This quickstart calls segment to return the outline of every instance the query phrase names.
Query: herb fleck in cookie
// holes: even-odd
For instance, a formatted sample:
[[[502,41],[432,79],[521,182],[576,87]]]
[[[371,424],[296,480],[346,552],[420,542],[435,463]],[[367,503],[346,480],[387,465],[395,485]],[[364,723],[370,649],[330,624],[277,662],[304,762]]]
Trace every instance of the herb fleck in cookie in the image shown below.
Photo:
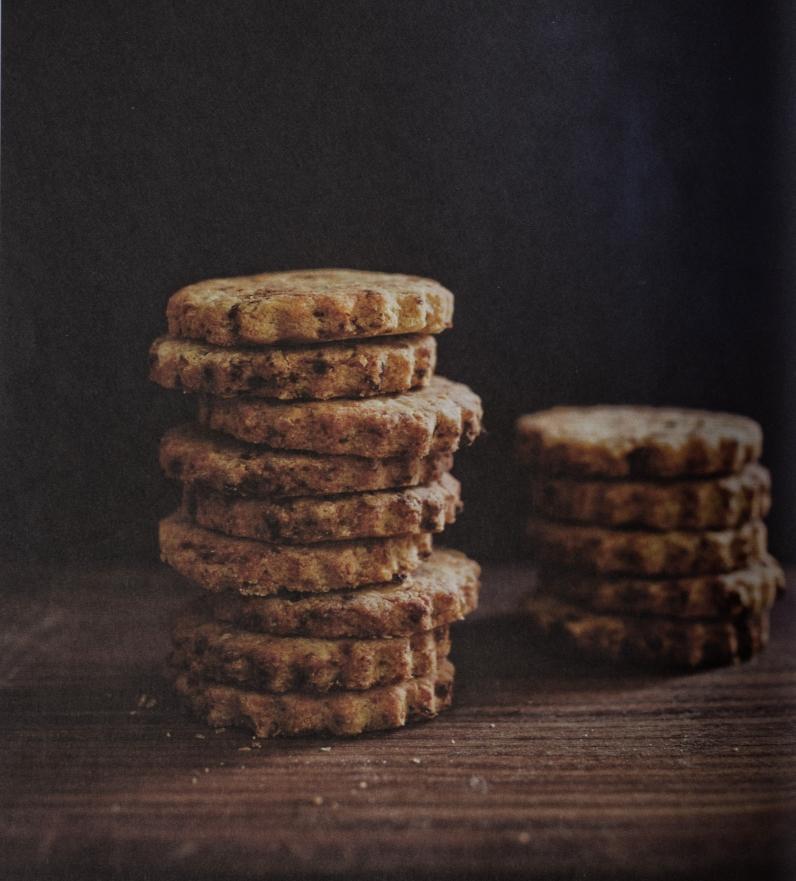
[[[693,668],[729,664],[748,659],[762,650],[768,642],[769,617],[767,612],[722,619],[689,620],[648,617],[627,617],[595,613],[548,596],[533,596],[525,602],[525,609],[533,625],[548,635],[564,641],[569,647],[590,657],[602,657],[609,660],[633,662],[679,668]]]
[[[769,471],[758,464],[748,464],[740,473],[715,478],[661,481],[577,480],[547,477],[537,473],[532,480],[531,501],[535,513],[549,519],[573,521],[613,527],[635,526],[659,530],[684,529],[724,529],[736,527],[750,520],[763,518],[768,513],[771,501]]]
[[[320,345],[274,348],[226,348],[196,341],[166,336],[156,339],[149,350],[150,379],[167,388],[226,397],[242,394],[282,400],[305,399],[322,400],[343,397],[360,397],[402,392],[427,385],[433,373],[436,361],[436,341],[433,336],[420,335]]]
[[[268,597],[245,597],[234,591],[226,591],[203,598],[207,614],[226,624],[248,630],[283,635],[302,635],[327,638],[362,638],[407,636],[419,632],[429,631],[462,619],[477,607],[480,571],[478,564],[456,551],[437,548],[420,566],[396,583],[368,585],[352,590],[330,592],[322,594],[285,594]]]
[[[389,581],[416,568],[431,551],[431,536],[425,533],[387,538],[299,545],[279,545],[228,536],[205,529],[193,523],[180,511],[160,521],[159,531],[161,558],[181,574],[207,590],[237,590],[246,595],[266,596],[284,590],[299,592],[319,592]]]
[[[374,491],[396,487],[415,486],[436,480],[452,467],[452,454],[436,454],[426,457],[374,459],[347,455],[320,455],[307,452],[279,451],[244,443],[187,423],[167,431],[160,444],[160,462],[166,476],[189,483],[197,483],[228,495],[267,497],[288,497]]]
[[[635,477],[674,477],[734,473],[759,457],[762,450],[762,431],[758,423],[746,417],[732,414],[684,409],[625,406],[597,406],[593,407],[560,407],[520,417],[516,424],[518,457],[535,470],[558,475],[618,478]]]
[[[365,398],[356,400],[344,399],[315,402],[278,403],[249,398],[230,399],[207,397],[200,400],[198,414],[199,422],[208,428],[226,433],[244,441],[280,449],[305,450],[323,454],[354,455],[368,458],[417,457],[454,452],[462,442],[471,443],[481,431],[482,408],[480,398],[466,386],[435,376],[427,388],[387,397]]]
[[[759,614],[769,609],[785,585],[784,573],[774,559],[767,556],[762,561],[750,563],[746,568],[720,574],[664,579],[594,576],[570,570],[544,570],[539,573],[539,584],[544,593],[602,612],[630,615],[651,615],[678,618],[713,618],[742,615],[748,613]]]
[[[179,618],[173,631],[174,663],[205,679],[273,693],[292,691],[326,692],[332,689],[361,690],[403,681],[415,676],[433,675],[437,668],[437,659],[447,657],[450,649],[450,639],[446,628],[407,637],[364,639],[325,639],[300,636],[284,637],[233,629],[216,621],[203,618],[200,603]]]
[[[569,566],[597,572],[654,576],[679,576],[726,572],[743,567],[766,556],[767,535],[765,525],[760,521],[751,521],[734,530],[708,531],[674,531],[656,532],[636,530],[614,530],[580,524],[562,524],[535,518],[528,520],[528,534],[540,563],[558,566]]]
[[[461,507],[459,482],[447,473],[437,481],[425,486],[368,493],[356,493],[322,497],[304,497],[282,500],[236,498],[198,487],[189,490],[187,503],[195,520],[199,525],[231,535],[282,543],[309,543],[421,533],[441,533],[447,524],[452,523]]]
[[[449,661],[442,661],[435,675],[413,678],[403,682],[361,691],[340,691],[320,696],[292,692],[277,695],[241,689],[233,686],[210,683],[179,669],[175,670],[175,689],[197,715],[214,727],[243,726],[259,737],[291,736],[317,734],[348,736],[371,731],[401,727],[408,722],[432,718],[451,705],[454,669]]]
[[[211,279],[184,287],[170,297],[167,307],[168,329],[172,336],[200,339],[218,345],[269,345],[281,342],[309,342],[412,333],[437,333],[452,325],[453,294],[435,281],[414,276],[340,269],[315,269],[271,273],[223,279]]]

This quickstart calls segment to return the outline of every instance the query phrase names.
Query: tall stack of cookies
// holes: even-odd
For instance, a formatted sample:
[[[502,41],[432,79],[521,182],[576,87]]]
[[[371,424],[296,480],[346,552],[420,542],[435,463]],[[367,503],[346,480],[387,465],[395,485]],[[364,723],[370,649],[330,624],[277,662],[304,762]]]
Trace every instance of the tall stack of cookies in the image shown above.
[[[476,607],[479,583],[479,566],[458,552],[432,548],[432,535],[441,532],[461,508],[459,482],[450,474],[453,453],[481,432],[481,402],[469,388],[435,375],[436,334],[452,324],[453,294],[434,281],[410,276],[343,270],[310,270],[206,281],[180,289],[167,305],[168,335],[155,340],[150,351],[150,379],[165,387],[199,395],[196,423],[171,428],[162,439],[160,459],[166,475],[183,483],[182,507],[160,523],[161,558],[204,591],[175,624],[172,663],[177,691],[198,714],[214,726],[241,725],[262,736],[326,733],[347,735],[401,726],[408,720],[431,718],[451,703],[450,625]]]
[[[758,462],[762,448],[762,430],[755,421],[741,416],[684,409],[602,406],[557,408],[520,417],[516,426],[518,458],[528,470],[532,513],[526,528],[539,566],[537,590],[524,604],[535,625],[566,640],[584,653],[683,668],[726,664],[750,658],[767,644],[770,608],[785,584],[782,569],[768,553],[764,518],[770,507],[770,473]]]

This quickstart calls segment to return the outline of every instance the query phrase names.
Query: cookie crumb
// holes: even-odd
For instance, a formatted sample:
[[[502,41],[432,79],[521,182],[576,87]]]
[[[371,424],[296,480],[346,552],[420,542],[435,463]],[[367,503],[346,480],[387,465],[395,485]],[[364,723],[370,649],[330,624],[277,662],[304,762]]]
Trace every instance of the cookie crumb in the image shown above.
[[[321,806],[324,802],[324,801],[323,797],[319,795],[315,795],[312,799],[312,804],[316,806]]]

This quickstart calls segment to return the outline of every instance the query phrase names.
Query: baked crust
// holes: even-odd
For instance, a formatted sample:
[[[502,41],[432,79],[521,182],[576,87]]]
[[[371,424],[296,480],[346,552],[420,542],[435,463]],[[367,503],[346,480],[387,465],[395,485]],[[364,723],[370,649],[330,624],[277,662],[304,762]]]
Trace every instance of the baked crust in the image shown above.
[[[302,497],[286,500],[245,499],[232,497],[199,487],[188,488],[187,503],[196,522],[201,526],[231,535],[287,544],[350,540],[358,538],[381,537],[420,533],[441,533],[448,523],[454,522],[461,506],[459,482],[448,473],[427,486],[367,493],[354,493],[323,497]]]
[[[768,642],[769,616],[767,612],[720,619],[689,620],[649,617],[628,617],[595,613],[548,596],[533,596],[525,602],[525,609],[533,626],[550,636],[564,641],[571,648],[588,656],[601,657],[611,660],[689,669],[730,664],[749,659],[763,649]]]
[[[227,398],[204,397],[199,400],[198,419],[205,427],[225,433],[244,441],[279,449],[306,450],[323,454],[363,456],[367,458],[418,457],[454,452],[462,442],[471,443],[481,431],[482,408],[480,398],[466,386],[435,376],[428,387],[388,397],[288,403],[241,397]]]
[[[280,695],[267,694],[224,685],[209,683],[178,669],[175,675],[175,689],[196,715],[214,727],[241,726],[249,729],[259,738],[316,734],[350,736],[372,731],[401,727],[408,722],[432,718],[452,704],[454,666],[447,661],[442,661],[435,676],[417,677],[404,682],[361,691],[341,691],[319,696],[293,692]]]
[[[165,388],[228,397],[244,394],[281,400],[308,399],[322,400],[341,397],[361,397],[397,393],[428,385],[436,365],[436,339],[429,334],[343,343],[279,348],[229,348],[165,335],[155,340],[149,352],[149,378]]]
[[[604,405],[592,407],[558,407],[520,417],[515,425],[518,458],[538,471],[565,476],[594,476],[614,478],[639,477],[673,477],[736,473],[762,453],[762,431],[758,423],[746,417],[733,414],[686,409]]]
[[[375,491],[392,488],[424,484],[437,479],[452,468],[452,454],[437,454],[425,457],[375,459],[346,455],[329,455],[277,450],[254,446],[191,424],[185,424],[168,430],[160,443],[160,464],[167,476],[188,483],[197,483],[229,495],[264,497],[289,497]]]
[[[178,617],[172,635],[175,651],[172,662],[205,680],[230,684],[253,690],[280,693],[291,691],[327,692],[332,689],[362,690],[403,681],[416,676],[435,675],[438,659],[447,657],[450,650],[450,640],[447,627],[406,637],[365,639],[325,639],[299,636],[285,637],[239,630],[205,617],[201,603]]]
[[[207,590],[237,590],[246,595],[266,596],[285,590],[300,592],[319,592],[389,581],[414,569],[431,553],[432,537],[425,533],[377,539],[321,543],[310,545],[279,545],[228,536],[205,529],[193,523],[180,511],[160,521],[159,531],[161,558],[179,573]]]
[[[784,571],[772,557],[768,556],[761,561],[752,563],[745,568],[719,574],[665,579],[593,576],[569,570],[555,569],[541,571],[537,579],[542,592],[599,612],[629,615],[654,615],[678,618],[710,618],[742,615],[746,613],[758,614],[769,609],[785,586]]]
[[[200,339],[218,345],[270,345],[281,342],[309,342],[412,333],[437,333],[452,325],[453,294],[436,281],[414,276],[342,269],[313,269],[268,273],[230,278],[211,279],[186,286],[171,296],[166,309],[169,333],[173,336]]]
[[[244,629],[287,636],[298,635],[327,638],[346,638],[398,637],[431,630],[462,619],[477,607],[479,590],[480,566],[460,552],[447,549],[435,549],[429,558],[397,583],[364,586],[354,590],[334,591],[322,594],[291,594],[268,597],[245,597],[234,591],[226,591],[203,598],[207,614],[226,624]]]
[[[740,473],[713,478],[672,481],[637,481],[575,480],[546,477],[540,474],[531,479],[531,503],[535,514],[550,519],[589,523],[613,527],[640,527],[659,530],[686,529],[721,529],[734,528],[750,520],[763,518],[768,514],[771,502],[771,484],[769,471],[755,462],[746,466]]]
[[[527,532],[539,561],[543,564],[584,569],[597,572],[654,576],[680,576],[727,572],[744,567],[767,556],[767,534],[765,525],[760,521],[751,521],[734,530],[706,531],[674,531],[656,532],[636,530],[614,530],[581,524],[561,524],[532,517],[528,522]]]

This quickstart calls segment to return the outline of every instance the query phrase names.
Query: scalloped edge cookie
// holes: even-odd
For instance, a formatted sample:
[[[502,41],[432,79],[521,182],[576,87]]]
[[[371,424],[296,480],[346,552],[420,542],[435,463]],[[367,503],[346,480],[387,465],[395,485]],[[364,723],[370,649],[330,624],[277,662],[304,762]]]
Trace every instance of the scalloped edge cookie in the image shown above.
[[[436,281],[415,276],[330,268],[263,273],[255,275],[205,280],[182,288],[170,297],[166,310],[169,335],[203,340],[218,345],[270,345],[281,342],[310,342],[413,333],[437,333],[451,326],[453,314],[453,294]]]
[[[320,592],[390,581],[396,576],[412,572],[432,550],[432,537],[425,533],[377,539],[320,543],[312,545],[279,545],[228,536],[205,529],[191,522],[180,510],[160,521],[159,535],[161,559],[182,575],[208,591],[237,590],[246,595],[268,595],[285,590],[300,592]]]
[[[166,336],[155,339],[149,351],[149,379],[165,388],[224,397],[246,394],[256,397],[290,400],[300,399],[321,400],[344,397],[363,397],[403,392],[428,385],[436,366],[436,341],[433,336],[420,335],[311,346],[273,348],[225,348],[195,341]]]
[[[198,421],[207,428],[225,433],[244,441],[279,449],[304,450],[322,454],[353,455],[369,458],[416,457],[455,452],[461,443],[471,444],[481,431],[482,409],[480,398],[465,385],[435,375],[427,388],[384,397],[286,403],[249,398],[224,398],[204,397],[199,400]]]

